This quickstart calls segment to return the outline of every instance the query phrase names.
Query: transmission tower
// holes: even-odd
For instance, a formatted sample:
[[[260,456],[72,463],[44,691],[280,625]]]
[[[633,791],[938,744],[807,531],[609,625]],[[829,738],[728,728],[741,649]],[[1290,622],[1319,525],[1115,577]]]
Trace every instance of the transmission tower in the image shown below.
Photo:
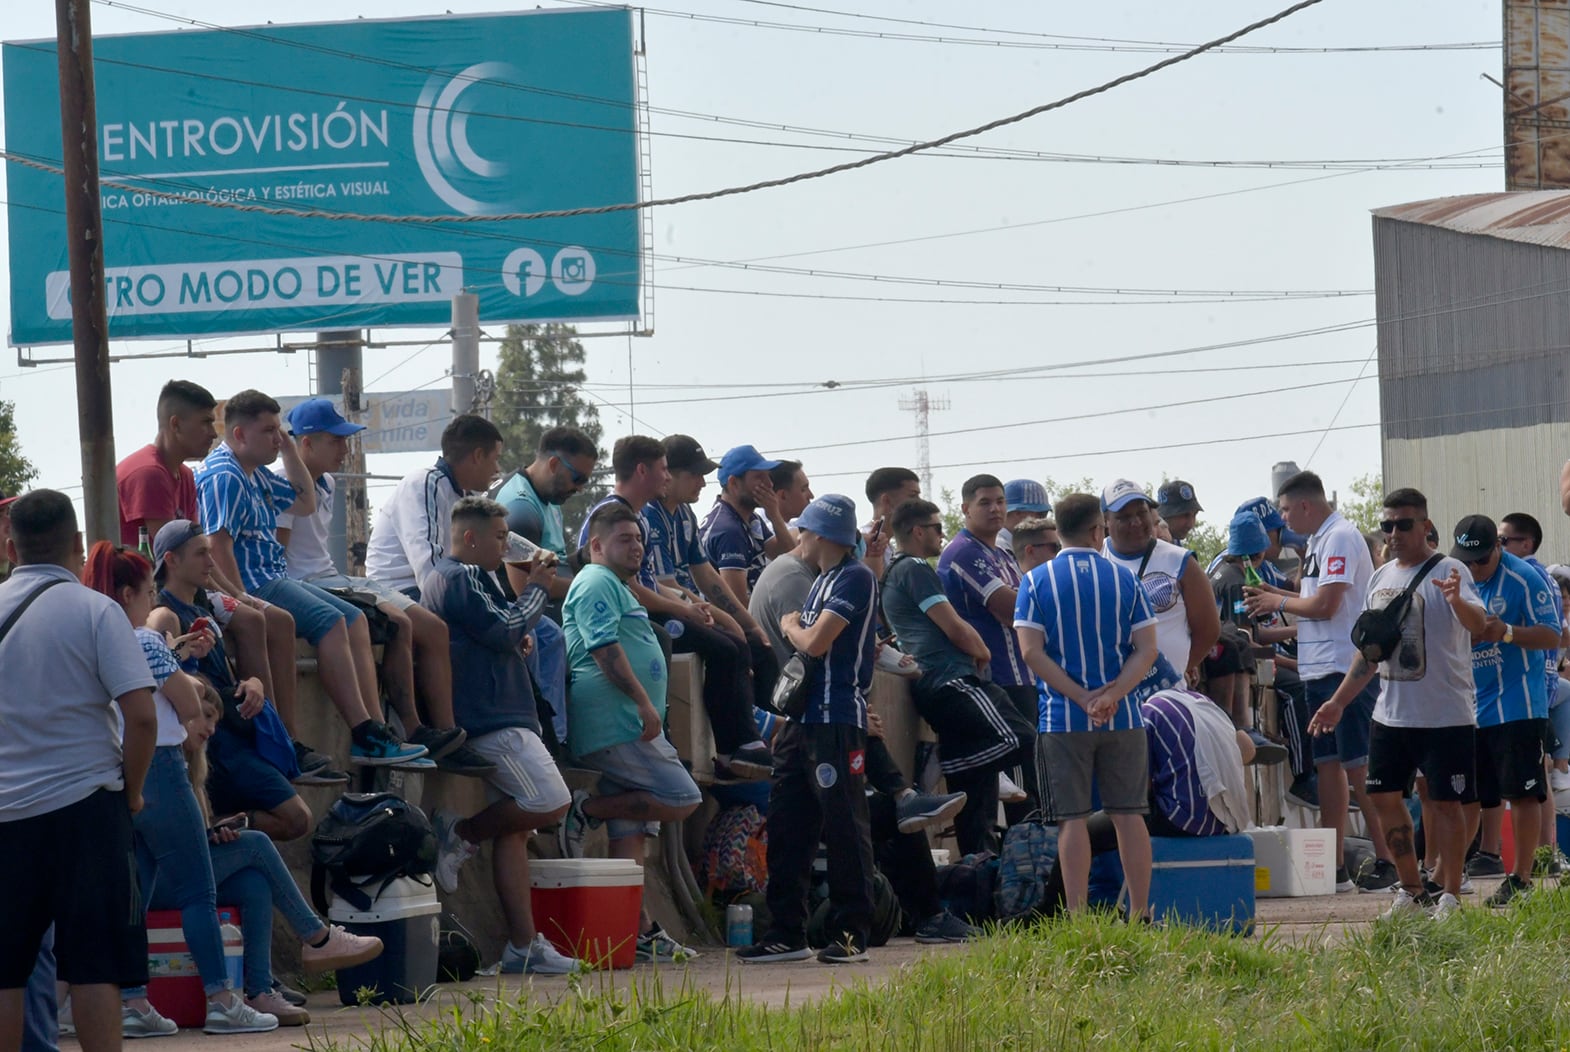
[[[931,500],[934,493],[931,472],[930,443],[930,413],[946,410],[951,406],[946,395],[932,396],[923,387],[900,399],[900,409],[915,413],[918,448],[916,471],[921,480],[922,492]]]

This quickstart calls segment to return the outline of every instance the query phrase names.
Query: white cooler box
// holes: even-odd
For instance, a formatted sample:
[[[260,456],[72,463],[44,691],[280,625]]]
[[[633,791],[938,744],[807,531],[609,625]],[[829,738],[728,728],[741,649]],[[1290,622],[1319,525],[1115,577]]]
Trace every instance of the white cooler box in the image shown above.
[[[1252,828],[1242,831],[1254,840],[1256,897],[1300,897],[1335,894],[1336,839],[1334,830],[1275,826]]]

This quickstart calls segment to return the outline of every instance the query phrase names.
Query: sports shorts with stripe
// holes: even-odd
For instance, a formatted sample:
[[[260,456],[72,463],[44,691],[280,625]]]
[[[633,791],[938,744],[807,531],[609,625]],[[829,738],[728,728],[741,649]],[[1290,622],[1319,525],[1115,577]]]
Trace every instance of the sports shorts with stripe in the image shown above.
[[[487,797],[490,802],[510,798],[524,811],[532,813],[549,813],[571,803],[571,794],[547,748],[535,732],[525,727],[510,727],[468,739],[467,745],[495,765],[495,770],[486,775]]]

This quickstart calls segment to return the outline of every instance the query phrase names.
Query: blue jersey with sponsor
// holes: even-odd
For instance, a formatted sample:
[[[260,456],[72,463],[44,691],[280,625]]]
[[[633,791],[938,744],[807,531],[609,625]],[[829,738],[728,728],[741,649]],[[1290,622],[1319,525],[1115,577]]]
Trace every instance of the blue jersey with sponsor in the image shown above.
[[[690,505],[680,503],[674,511],[667,510],[658,500],[645,505],[642,514],[645,522],[648,540],[648,561],[655,579],[674,579],[679,586],[695,595],[701,593],[691,573],[691,567],[709,563],[701,543],[699,526]]]
[[[946,593],[960,616],[978,632],[992,655],[991,667],[992,681],[1002,686],[1028,685],[1034,681],[1023,660],[1015,633],[1004,623],[999,621],[987,608],[987,600],[1000,588],[1020,589],[1021,574],[1012,552],[985,543],[966,529],[962,529],[943,549],[937,569]]]
[[[1131,572],[1094,551],[1082,548],[1067,548],[1052,560],[1033,569],[1021,585],[1014,624],[1043,632],[1045,654],[1075,681],[1093,692],[1115,681],[1132,650],[1134,631],[1157,623],[1144,591]],[[1040,732],[1047,733],[1092,730],[1089,714],[1078,704],[1040,680]],[[1137,690],[1121,700],[1114,715],[1104,729],[1123,730],[1142,727]]]
[[[1472,656],[1478,727],[1488,727],[1520,720],[1548,717],[1544,650],[1530,650],[1501,642],[1474,643]],[[1488,614],[1512,626],[1529,627],[1548,625],[1558,631],[1559,623],[1549,594],[1551,589],[1524,560],[1503,552],[1499,566],[1488,580],[1476,582],[1477,591]]]
[[[866,692],[870,689],[875,662],[877,594],[873,571],[848,554],[844,560],[816,578],[800,613],[801,626],[808,629],[827,613],[847,622],[813,670],[808,689],[807,707],[801,723],[846,724],[866,728]]]
[[[1563,627],[1564,621],[1563,597],[1557,582],[1549,574],[1546,567],[1534,556],[1527,556],[1524,561],[1539,573],[1547,589],[1547,593],[1553,604],[1558,623]],[[1542,651],[1545,673],[1545,695],[1548,699],[1551,707],[1558,688],[1558,669],[1560,652],[1558,648]]]
[[[288,576],[285,549],[277,540],[277,515],[294,504],[298,495],[291,482],[262,465],[246,473],[227,444],[220,444],[195,472],[202,529],[209,534],[226,531],[233,542],[233,554],[241,577],[240,586],[254,592],[266,583]]]
[[[718,499],[702,525],[701,541],[705,555],[717,570],[745,570],[749,592],[756,585],[757,579],[769,561],[766,547],[773,534],[772,527],[762,518],[754,514],[746,519],[722,499]]]

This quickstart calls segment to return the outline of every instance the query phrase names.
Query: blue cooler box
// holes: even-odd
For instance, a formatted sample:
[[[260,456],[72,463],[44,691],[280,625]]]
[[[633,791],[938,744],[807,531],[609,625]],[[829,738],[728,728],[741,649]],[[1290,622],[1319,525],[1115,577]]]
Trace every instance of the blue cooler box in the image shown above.
[[[379,937],[385,946],[382,954],[368,962],[336,971],[337,987],[342,1005],[356,1005],[361,988],[370,990],[372,1004],[399,1004],[415,1002],[436,983],[438,975],[438,946],[441,905],[429,879],[404,878],[394,880],[376,896],[368,910],[360,911],[344,900],[333,898],[328,918],[355,934]]]
[[[1150,899],[1153,917],[1240,934],[1252,933],[1255,914],[1255,863],[1252,839],[1244,834],[1212,837],[1151,837],[1153,868]],[[1093,859],[1090,902],[1094,905],[1107,905],[1124,900],[1123,871],[1118,855],[1114,852]]]

